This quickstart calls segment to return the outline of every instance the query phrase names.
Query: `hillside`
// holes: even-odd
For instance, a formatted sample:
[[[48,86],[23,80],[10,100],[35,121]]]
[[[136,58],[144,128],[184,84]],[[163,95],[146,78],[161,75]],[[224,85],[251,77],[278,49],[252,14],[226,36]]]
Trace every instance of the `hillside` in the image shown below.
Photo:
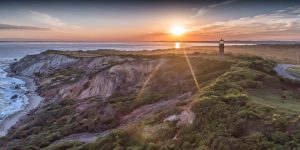
[[[74,149],[82,150],[135,149],[211,149],[215,150],[234,149],[291,149],[300,148],[300,101],[299,82],[285,79],[277,75],[273,68],[277,66],[275,62],[254,56],[230,55],[221,58],[214,54],[188,53],[190,67],[184,54],[178,53],[142,52],[121,52],[110,50],[104,51],[79,51],[75,52],[47,51],[37,55],[27,56],[11,66],[11,73],[34,78],[38,86],[38,92],[45,99],[37,110],[33,111],[10,131],[8,135],[0,139],[1,149],[44,149],[51,150]]]

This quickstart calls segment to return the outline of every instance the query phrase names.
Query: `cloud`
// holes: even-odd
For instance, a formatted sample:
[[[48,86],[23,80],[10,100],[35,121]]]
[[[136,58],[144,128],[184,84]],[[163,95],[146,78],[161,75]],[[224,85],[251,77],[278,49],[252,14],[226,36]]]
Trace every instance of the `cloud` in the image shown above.
[[[224,2],[211,5],[207,6],[208,7],[203,7],[199,9],[198,9],[196,14],[192,16],[192,18],[201,16],[205,14],[207,12],[214,8],[216,8],[222,6],[227,5],[236,1],[237,0],[227,0],[229,1],[224,1]]]
[[[58,28],[64,28],[79,29],[80,27],[76,25],[70,24],[67,23],[63,21],[48,14],[40,12],[34,11],[30,11],[37,19],[37,20],[46,25]]]
[[[32,30],[43,31],[47,31],[51,29],[48,28],[39,27],[31,26],[24,26],[18,25],[4,24],[0,24],[0,30]]]
[[[287,35],[291,35],[300,34],[300,6],[290,7],[282,10],[267,14],[263,14],[251,17],[245,17],[237,19],[220,22],[215,22],[210,24],[202,25],[195,27],[194,34],[211,35],[239,36],[244,35],[255,35],[268,36],[266,35],[278,36]]]

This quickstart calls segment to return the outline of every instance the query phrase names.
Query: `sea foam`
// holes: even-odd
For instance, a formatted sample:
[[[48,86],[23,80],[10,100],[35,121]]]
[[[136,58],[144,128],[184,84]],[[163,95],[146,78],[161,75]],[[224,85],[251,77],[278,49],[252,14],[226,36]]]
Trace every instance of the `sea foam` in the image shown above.
[[[25,86],[25,82],[23,80],[6,76],[9,74],[4,70],[9,67],[9,63],[13,62],[12,61],[2,60],[0,62],[0,123],[8,117],[24,109],[25,107],[28,103],[28,97],[26,96],[26,92],[27,90]]]

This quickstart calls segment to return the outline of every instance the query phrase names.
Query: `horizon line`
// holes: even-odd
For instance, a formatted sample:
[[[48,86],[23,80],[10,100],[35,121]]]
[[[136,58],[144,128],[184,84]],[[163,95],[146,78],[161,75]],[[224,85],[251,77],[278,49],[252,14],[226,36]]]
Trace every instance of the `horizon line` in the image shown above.
[[[127,43],[134,42],[183,42],[198,43],[213,42],[217,42],[220,40],[216,40],[198,41],[193,40],[179,41],[171,40],[155,41],[157,40],[151,41],[131,41],[133,40],[127,41],[93,41],[89,41],[73,40],[75,41],[69,40],[0,40],[0,42],[73,42],[90,43],[115,43],[119,42],[122,43],[129,42]],[[223,40],[226,42],[300,42],[300,40]]]

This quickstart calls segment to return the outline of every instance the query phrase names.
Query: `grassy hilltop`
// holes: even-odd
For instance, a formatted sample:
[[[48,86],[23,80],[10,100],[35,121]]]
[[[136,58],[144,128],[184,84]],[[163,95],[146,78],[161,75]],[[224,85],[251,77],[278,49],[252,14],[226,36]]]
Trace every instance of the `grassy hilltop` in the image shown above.
[[[299,82],[285,79],[277,75],[273,69],[277,62],[255,56],[243,55],[226,55],[223,59],[212,53],[207,54],[196,52],[191,49],[188,55],[196,78],[193,78],[186,59],[181,51],[170,50],[165,52],[160,51],[146,52],[122,52],[109,50],[103,51],[82,51],[76,52],[48,51],[36,56],[29,56],[14,66],[16,73],[22,73],[22,66],[30,67],[36,62],[41,62],[44,57],[60,55],[77,60],[61,68],[48,67],[50,62],[44,63],[46,70],[32,74],[39,85],[39,93],[46,98],[46,102],[17,126],[10,131],[8,135],[0,140],[3,149],[42,149],[53,150],[76,149],[80,150],[139,149],[143,150],[166,149],[213,149],[217,150],[234,149],[295,149],[300,148],[300,101]],[[97,85],[103,88],[115,87],[110,96],[96,94],[91,97],[84,97],[87,91],[91,92],[97,89]],[[85,142],[75,136],[84,133],[97,133],[98,140]],[[92,83],[101,79],[99,75],[107,80],[113,78],[112,83],[103,85]],[[101,136],[104,131],[111,131],[106,136]],[[200,89],[196,87],[195,80],[199,83]],[[106,65],[100,67],[96,61]],[[65,91],[69,87],[73,87],[71,91]],[[127,71],[133,69],[134,73]],[[96,66],[90,67],[91,63]],[[144,64],[140,68],[139,64]]]

